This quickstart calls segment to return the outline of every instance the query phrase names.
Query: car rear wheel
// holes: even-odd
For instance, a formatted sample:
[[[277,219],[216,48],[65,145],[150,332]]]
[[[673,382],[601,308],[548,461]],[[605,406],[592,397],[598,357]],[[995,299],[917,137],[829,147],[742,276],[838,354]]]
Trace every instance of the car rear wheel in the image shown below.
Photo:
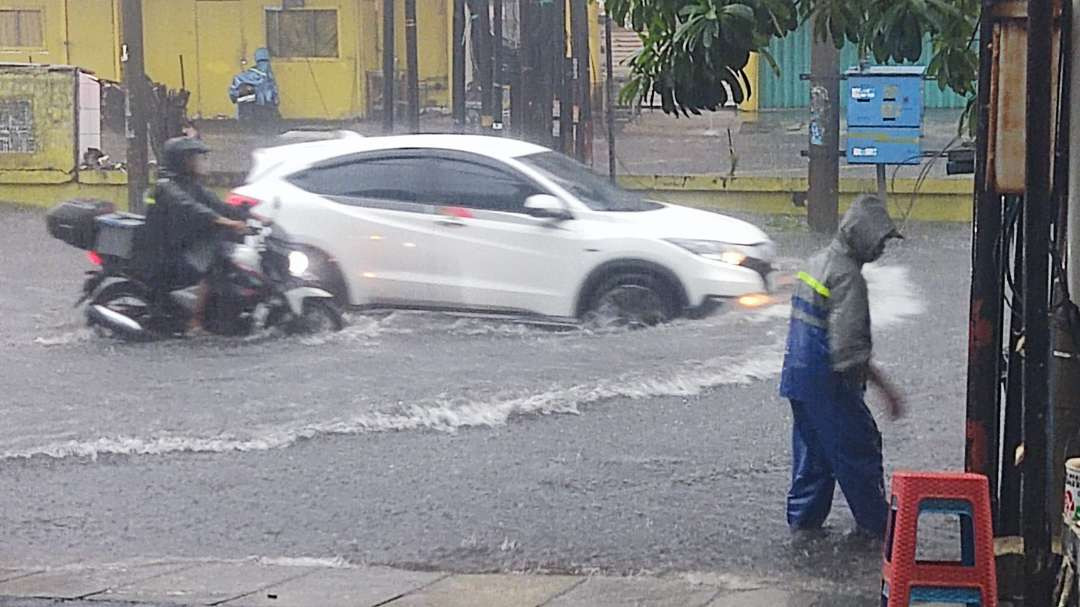
[[[603,328],[629,328],[633,329],[654,326],[671,320],[675,314],[675,307],[671,300],[670,289],[665,289],[662,281],[651,275],[645,274],[625,274],[615,276],[602,283],[596,291],[585,317],[586,323]]]

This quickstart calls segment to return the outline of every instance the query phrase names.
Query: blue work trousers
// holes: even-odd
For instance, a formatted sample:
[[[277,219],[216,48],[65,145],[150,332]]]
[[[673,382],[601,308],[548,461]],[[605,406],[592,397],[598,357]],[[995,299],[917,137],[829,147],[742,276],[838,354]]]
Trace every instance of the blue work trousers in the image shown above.
[[[866,531],[884,537],[889,507],[885,498],[881,434],[860,393],[841,389],[833,391],[830,397],[806,401],[792,399],[793,423],[792,444],[793,464],[792,481],[787,500],[787,520],[792,529],[815,529],[821,527],[830,513],[836,481],[838,482],[859,527]]]

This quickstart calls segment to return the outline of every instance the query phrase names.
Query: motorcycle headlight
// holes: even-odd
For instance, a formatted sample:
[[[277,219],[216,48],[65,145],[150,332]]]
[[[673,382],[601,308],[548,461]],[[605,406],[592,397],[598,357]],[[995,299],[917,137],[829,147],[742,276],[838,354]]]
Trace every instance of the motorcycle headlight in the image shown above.
[[[669,242],[700,256],[732,265],[740,265],[745,262],[748,256],[739,246],[718,241],[679,239],[668,239]]]
[[[310,265],[309,257],[305,253],[298,251],[291,251],[288,256],[290,274],[297,277],[303,276],[307,271]]]

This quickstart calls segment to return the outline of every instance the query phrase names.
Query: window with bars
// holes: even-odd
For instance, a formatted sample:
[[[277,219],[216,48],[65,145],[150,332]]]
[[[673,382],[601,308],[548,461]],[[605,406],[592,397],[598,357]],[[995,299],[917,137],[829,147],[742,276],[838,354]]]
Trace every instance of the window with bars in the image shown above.
[[[0,48],[44,48],[44,37],[43,26],[44,18],[42,9],[14,9],[0,8]]]
[[[266,14],[267,45],[273,58],[334,58],[339,57],[337,9],[267,9]]]

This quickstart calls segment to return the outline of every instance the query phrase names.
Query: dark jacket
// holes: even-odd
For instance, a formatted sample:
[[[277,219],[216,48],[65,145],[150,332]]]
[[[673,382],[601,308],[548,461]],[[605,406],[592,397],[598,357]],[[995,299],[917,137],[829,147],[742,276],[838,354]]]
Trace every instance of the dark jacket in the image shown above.
[[[178,288],[191,285],[207,272],[221,235],[221,228],[214,223],[220,218],[245,219],[246,211],[226,205],[211,191],[200,184],[192,177],[181,174],[183,158],[164,158],[164,171],[147,200],[146,223],[141,236],[140,257],[147,279],[161,287]]]
[[[858,390],[863,387],[872,355],[871,326],[867,284],[862,274],[862,266],[879,258],[885,242],[899,234],[882,201],[875,196],[864,196],[857,200],[844,216],[837,235],[828,247],[810,259],[806,271],[800,272],[792,302],[791,320],[781,383],[781,395],[791,399],[811,401],[819,397],[829,398],[845,387]]]

